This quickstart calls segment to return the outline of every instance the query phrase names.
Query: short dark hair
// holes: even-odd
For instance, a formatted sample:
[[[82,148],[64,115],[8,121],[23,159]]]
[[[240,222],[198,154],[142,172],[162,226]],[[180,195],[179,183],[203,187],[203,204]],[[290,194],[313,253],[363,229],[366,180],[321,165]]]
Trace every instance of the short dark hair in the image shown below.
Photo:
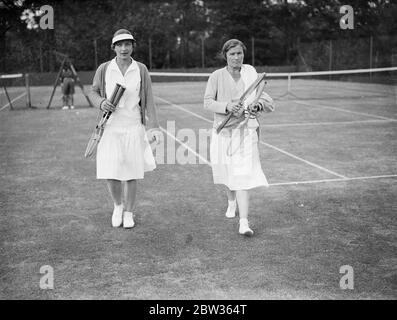
[[[224,60],[227,60],[226,55],[227,52],[231,49],[237,46],[241,46],[245,55],[247,49],[243,42],[237,39],[231,39],[227,41],[226,41],[223,46],[221,51],[221,55]]]
[[[128,34],[132,35],[132,34],[129,30],[125,29],[120,29],[118,30],[114,33],[113,38],[118,35],[123,34]],[[134,50],[136,46],[136,41],[134,40],[129,40],[132,42],[133,48]],[[112,50],[114,50],[115,46],[115,44],[112,44],[111,47]]]

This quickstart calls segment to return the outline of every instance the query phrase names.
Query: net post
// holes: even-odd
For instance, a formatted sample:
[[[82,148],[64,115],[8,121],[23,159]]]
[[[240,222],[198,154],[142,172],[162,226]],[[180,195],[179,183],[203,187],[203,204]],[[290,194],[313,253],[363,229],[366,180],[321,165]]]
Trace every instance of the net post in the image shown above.
[[[370,38],[369,51],[369,68],[372,69],[372,65],[373,61],[372,63],[373,49],[373,37],[371,34]],[[372,73],[370,70],[369,75],[370,82],[372,79]]]
[[[76,83],[78,84],[83,94],[88,102],[90,106],[90,107],[94,108],[94,107],[88,96],[85,92],[83,85],[80,80],[76,70],[73,65],[71,61],[68,59],[69,60],[70,68],[75,78]]]
[[[98,67],[98,58],[97,43],[97,39],[96,37],[93,41],[94,45],[94,53],[95,65],[95,69],[99,68]]]
[[[328,67],[329,71],[331,71],[333,67],[332,65],[333,63],[332,59],[333,57],[333,50],[332,39],[330,39],[329,42],[329,63]]]
[[[56,79],[54,85],[49,102],[47,106],[47,109],[49,109],[51,105],[52,100],[57,86],[62,73],[63,67],[66,62],[66,57],[64,57],[61,65]]]
[[[13,107],[12,102],[10,98],[5,85],[3,87],[6,97],[8,101],[9,107],[10,105],[10,110],[13,110]]]
[[[251,37],[252,57],[252,66],[255,66],[255,40],[254,36]]]
[[[202,68],[205,68],[205,38],[204,34],[201,38],[201,60]]]
[[[288,73],[288,77],[287,88],[287,95],[291,93],[291,75],[292,74]]]
[[[27,108],[31,108],[32,107],[31,104],[31,99],[30,88],[29,75],[27,72],[25,75],[25,80],[26,94],[27,98],[26,99],[26,106]]]
[[[148,40],[149,58],[149,68],[151,71],[152,67],[152,40],[150,35]]]

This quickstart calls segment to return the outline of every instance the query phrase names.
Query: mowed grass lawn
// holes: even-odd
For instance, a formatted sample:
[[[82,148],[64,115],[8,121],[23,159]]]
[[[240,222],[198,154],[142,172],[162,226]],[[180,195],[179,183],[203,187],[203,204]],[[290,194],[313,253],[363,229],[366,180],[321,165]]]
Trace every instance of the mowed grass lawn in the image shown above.
[[[283,182],[335,178],[330,174],[261,144],[260,149],[263,168],[272,187],[255,189],[251,195],[250,221],[255,232],[255,237],[247,238],[238,235],[238,219],[225,219],[226,197],[222,186],[213,186],[211,168],[207,165],[160,164],[139,183],[136,211],[136,227],[129,230],[111,227],[112,204],[104,182],[96,180],[95,159],[85,159],[83,155],[89,137],[96,122],[97,111],[83,106],[85,101],[80,95],[74,111],[61,111],[58,104],[54,109],[44,110],[50,88],[33,88],[33,97],[37,110],[0,111],[0,242],[0,299],[396,299],[396,236],[397,186],[395,177],[300,184],[276,185]],[[280,101],[278,110],[263,121],[262,141],[349,177],[397,174],[397,167],[391,160],[396,154],[396,125],[392,122],[343,126],[278,127],[273,130],[265,125],[294,122],[295,117],[301,117],[299,121],[314,121],[318,110],[295,109],[296,105]],[[191,88],[193,104],[189,106],[186,92],[177,87],[173,94],[166,85],[155,84],[155,94],[210,119],[210,115],[199,106],[203,84]],[[160,124],[166,129],[167,121],[175,120],[178,128],[210,128],[209,123],[159,101]],[[40,266],[49,265],[54,268],[54,290],[40,290]],[[339,271],[344,264],[354,268],[354,290],[341,290],[339,284],[342,275]],[[352,121],[351,115],[334,112],[336,118],[320,121]],[[395,117],[396,110],[388,109],[386,102],[379,115]],[[358,114],[355,120],[364,120]],[[175,99],[179,92],[182,100]]]

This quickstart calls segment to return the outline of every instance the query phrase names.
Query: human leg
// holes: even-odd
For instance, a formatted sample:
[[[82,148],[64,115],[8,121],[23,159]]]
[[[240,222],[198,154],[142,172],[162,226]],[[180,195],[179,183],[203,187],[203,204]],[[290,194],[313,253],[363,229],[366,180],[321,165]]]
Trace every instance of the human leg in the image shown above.
[[[239,207],[240,223],[239,229],[239,233],[242,234],[249,236],[253,235],[253,232],[250,228],[248,224],[249,202],[249,194],[248,190],[237,190],[236,193],[237,202]]]
[[[125,210],[124,215],[123,224],[124,228],[132,228],[135,224],[133,218],[133,211],[135,203],[136,198],[137,186],[137,180],[130,180],[125,182],[124,189],[124,195],[126,212]]]
[[[107,186],[110,194],[115,205],[119,205],[122,204],[122,186],[121,181],[112,179],[107,179]]]
[[[122,188],[121,181],[117,180],[109,179],[107,181],[107,186],[110,194],[114,203],[114,208],[112,218],[112,225],[113,227],[117,227],[121,226],[123,217],[123,213],[122,192]]]
[[[245,219],[248,219],[249,203],[249,194],[247,190],[238,190],[234,193],[236,193],[237,202],[239,207],[239,214],[241,220],[241,218]]]
[[[237,206],[236,199],[236,191],[232,190],[231,191],[228,187],[227,189],[228,207],[226,212],[225,215],[228,218],[234,218],[236,215],[236,210]]]
[[[130,181],[126,181],[124,187],[124,193],[125,205],[126,211],[128,211],[132,212],[132,211],[134,208],[136,198],[137,186],[137,180],[128,180]]]
[[[70,100],[71,104],[70,102],[70,108],[73,109],[74,109],[74,95],[72,94],[70,94]]]
[[[61,109],[65,110],[68,109],[68,105],[67,96],[66,94],[63,94],[62,98],[63,102],[63,108]]]
[[[236,199],[236,191],[232,190],[231,191],[228,187],[227,190],[227,195],[228,201],[235,201]]]

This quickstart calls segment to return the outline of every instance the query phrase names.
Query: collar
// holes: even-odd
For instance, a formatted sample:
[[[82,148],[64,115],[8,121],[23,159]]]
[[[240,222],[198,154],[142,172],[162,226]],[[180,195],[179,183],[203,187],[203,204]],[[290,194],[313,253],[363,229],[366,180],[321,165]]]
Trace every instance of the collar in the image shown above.
[[[241,74],[242,75],[250,72],[250,67],[249,69],[248,65],[244,64],[242,64],[240,72]],[[224,71],[229,73],[228,69],[227,71],[227,66],[225,66],[224,69]]]
[[[111,70],[115,70],[120,71],[120,70],[118,66],[116,61],[116,57],[112,59],[108,67]],[[126,73],[131,70],[134,70],[138,68],[138,65],[136,61],[131,57],[130,58],[132,63],[129,66],[126,72]]]
[[[251,68],[249,67],[251,66],[244,64],[242,64],[240,72],[242,80],[243,80],[246,85],[249,81],[247,80],[250,78],[254,78],[256,74],[256,72],[251,72],[255,69]],[[230,75],[229,71],[227,70],[227,66],[224,67],[224,72],[228,73]]]

